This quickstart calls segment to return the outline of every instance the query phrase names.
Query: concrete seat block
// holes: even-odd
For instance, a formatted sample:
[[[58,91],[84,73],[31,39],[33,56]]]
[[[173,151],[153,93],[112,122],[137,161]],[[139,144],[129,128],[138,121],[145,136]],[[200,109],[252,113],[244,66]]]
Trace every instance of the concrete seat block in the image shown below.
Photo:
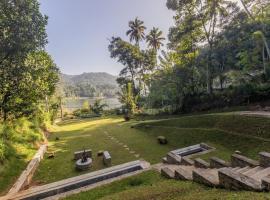
[[[111,156],[108,151],[104,151],[103,154],[103,161],[104,165],[109,166],[111,165]]]

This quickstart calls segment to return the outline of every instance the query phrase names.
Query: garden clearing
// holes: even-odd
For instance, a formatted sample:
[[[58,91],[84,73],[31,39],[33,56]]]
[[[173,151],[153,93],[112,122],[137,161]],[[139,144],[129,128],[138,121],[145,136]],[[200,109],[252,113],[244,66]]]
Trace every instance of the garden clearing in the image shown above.
[[[93,166],[89,172],[99,170],[105,168],[101,158],[97,156],[97,152],[101,150],[105,150],[109,151],[112,157],[112,166],[139,159],[143,159],[153,164],[161,162],[161,160],[169,151],[203,142],[218,149],[210,153],[199,156],[207,160],[209,157],[216,156],[229,161],[231,153],[237,150],[250,157],[256,159],[257,153],[261,151],[270,151],[270,119],[266,118],[250,116],[242,116],[232,113],[224,113],[222,114],[214,114],[187,116],[168,119],[148,120],[141,120],[126,122],[120,117],[113,117],[96,119],[74,120],[66,121],[58,125],[57,129],[51,135],[49,139],[49,152],[54,152],[55,159],[44,159],[38,169],[34,177],[33,185],[37,185],[50,183],[86,173],[76,171],[74,166],[73,153],[76,151],[86,149],[92,149],[93,153]],[[156,173],[150,171],[136,177],[125,180],[92,190],[92,191],[76,195],[67,199],[95,199],[112,196],[110,199],[123,199],[128,190],[132,190],[135,196],[130,195],[130,199],[138,195],[144,199],[156,199],[153,195],[164,197],[161,193],[166,190],[156,188],[165,188],[175,194],[176,200],[181,193],[183,198],[192,199],[197,198],[189,198],[190,192],[183,192],[192,190],[204,193],[208,192],[208,195],[202,195],[207,199],[214,199],[218,193],[224,193],[226,197],[234,199],[240,199],[249,194],[244,192],[234,193],[218,190],[203,187],[193,183],[176,182],[163,179]],[[156,138],[161,135],[166,137],[168,141],[168,145],[160,145]],[[146,190],[149,195],[144,197],[143,190]],[[256,194],[259,197],[265,198],[264,194]],[[138,193],[139,188],[132,186],[137,186],[141,188],[142,192]],[[237,198],[232,198],[236,195]]]

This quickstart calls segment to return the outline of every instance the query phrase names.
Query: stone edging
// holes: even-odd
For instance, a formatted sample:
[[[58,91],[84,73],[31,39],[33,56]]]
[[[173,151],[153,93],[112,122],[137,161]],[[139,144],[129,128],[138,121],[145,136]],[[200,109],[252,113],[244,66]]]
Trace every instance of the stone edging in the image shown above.
[[[39,165],[40,161],[42,160],[44,155],[47,150],[47,144],[43,144],[45,145],[41,145],[38,151],[30,162],[27,167],[22,173],[16,182],[9,191],[8,194],[8,195],[17,193],[22,190],[26,188],[31,182],[33,176],[36,170]]]

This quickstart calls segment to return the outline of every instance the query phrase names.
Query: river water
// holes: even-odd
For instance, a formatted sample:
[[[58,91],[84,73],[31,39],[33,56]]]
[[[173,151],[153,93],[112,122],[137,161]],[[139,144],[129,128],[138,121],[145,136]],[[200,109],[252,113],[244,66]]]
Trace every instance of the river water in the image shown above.
[[[72,111],[82,108],[83,103],[86,101],[88,101],[90,105],[93,105],[95,101],[95,100],[100,99],[100,98],[87,98],[81,97],[79,98],[66,98],[64,101],[63,105],[65,110]],[[109,106],[105,108],[106,110],[111,109],[117,108],[121,107],[121,104],[117,98],[101,98],[102,99],[102,103],[104,103],[108,105]]]

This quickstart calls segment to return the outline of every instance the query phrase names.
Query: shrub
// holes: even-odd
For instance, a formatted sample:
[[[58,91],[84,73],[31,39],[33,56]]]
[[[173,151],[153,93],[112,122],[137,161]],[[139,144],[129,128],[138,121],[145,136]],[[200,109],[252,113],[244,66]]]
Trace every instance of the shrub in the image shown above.
[[[1,164],[5,159],[6,155],[6,146],[2,138],[0,138],[0,160]]]

